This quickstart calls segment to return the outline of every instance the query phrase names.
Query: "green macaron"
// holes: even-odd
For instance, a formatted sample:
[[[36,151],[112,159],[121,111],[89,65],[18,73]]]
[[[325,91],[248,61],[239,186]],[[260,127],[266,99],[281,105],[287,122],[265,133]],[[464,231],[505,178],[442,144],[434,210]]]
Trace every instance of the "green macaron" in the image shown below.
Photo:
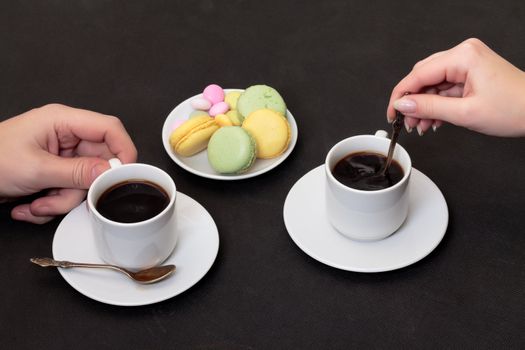
[[[260,109],[271,109],[286,117],[286,105],[282,97],[276,89],[266,85],[254,85],[247,88],[240,96],[237,102],[237,109],[241,115],[245,118],[249,116],[253,112]]]
[[[219,173],[224,174],[239,174],[248,170],[253,164],[256,158],[256,146],[255,141],[250,134],[246,130],[239,126],[227,126],[221,128],[214,133],[209,141],[207,150],[208,156],[208,160],[213,169]]]
[[[195,110],[191,112],[189,116],[189,119],[204,115],[207,116],[209,116],[209,113],[206,111],[199,110]]]

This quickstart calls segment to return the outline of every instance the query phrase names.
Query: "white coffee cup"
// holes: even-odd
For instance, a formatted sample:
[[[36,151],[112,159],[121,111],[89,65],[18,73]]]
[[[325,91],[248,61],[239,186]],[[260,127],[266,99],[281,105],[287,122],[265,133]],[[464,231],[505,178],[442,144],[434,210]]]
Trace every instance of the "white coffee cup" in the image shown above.
[[[402,168],[404,175],[400,181],[392,186],[384,189],[373,191],[359,190],[345,186],[334,177],[332,171],[339,160],[352,153],[367,151],[387,155],[390,142],[386,131],[380,130],[374,135],[361,135],[350,137],[341,141],[331,148],[326,157],[325,163],[326,183],[326,214],[331,225],[340,233],[352,239],[366,241],[383,239],[395,232],[404,222],[408,213],[408,185],[411,172],[411,160],[406,150],[397,143],[394,151],[393,158]]]
[[[117,159],[110,159],[111,168],[99,176],[90,187],[87,197],[87,204],[94,235],[96,247],[100,258],[107,263],[116,265],[134,270],[149,268],[159,264],[166,260],[174,250],[178,237],[176,226],[175,215],[176,187],[171,177],[165,171],[153,166],[139,163],[123,164]],[[164,189],[169,197],[169,204],[157,215],[147,220],[131,223],[124,223],[113,221],[103,216],[96,209],[97,201],[104,192],[115,185],[130,180],[143,180],[154,183]]]

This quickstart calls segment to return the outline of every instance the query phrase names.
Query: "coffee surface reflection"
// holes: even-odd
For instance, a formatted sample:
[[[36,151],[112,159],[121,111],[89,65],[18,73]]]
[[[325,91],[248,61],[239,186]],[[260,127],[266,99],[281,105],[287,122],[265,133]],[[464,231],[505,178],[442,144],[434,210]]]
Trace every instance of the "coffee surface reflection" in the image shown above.
[[[338,161],[332,171],[332,173],[337,180],[345,186],[359,190],[372,191],[381,190],[392,186],[399,182],[403,177],[404,173],[400,165],[394,159],[385,173],[381,175],[381,171],[386,161],[386,156],[377,153],[369,152],[357,152],[349,154]]]

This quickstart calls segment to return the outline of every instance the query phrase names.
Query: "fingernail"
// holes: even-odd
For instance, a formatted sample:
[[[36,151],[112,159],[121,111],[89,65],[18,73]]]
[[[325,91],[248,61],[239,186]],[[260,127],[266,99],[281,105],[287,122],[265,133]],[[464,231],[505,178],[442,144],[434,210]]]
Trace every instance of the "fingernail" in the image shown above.
[[[432,128],[434,132],[436,132],[438,128],[438,126],[435,122],[433,125],[432,123]]]
[[[15,219],[22,219],[26,218],[26,213],[20,210],[17,210],[12,212],[12,217]]]
[[[419,136],[423,136],[424,134],[424,133],[421,128],[420,125],[417,125],[417,131],[419,135]]]
[[[405,124],[405,128],[409,134],[410,133],[413,131],[413,128],[408,126],[409,125],[405,123],[404,126]]]
[[[411,113],[416,112],[416,110],[417,106],[415,101],[411,99],[405,98],[404,98],[396,100],[393,104],[394,108],[400,112],[405,113]]]

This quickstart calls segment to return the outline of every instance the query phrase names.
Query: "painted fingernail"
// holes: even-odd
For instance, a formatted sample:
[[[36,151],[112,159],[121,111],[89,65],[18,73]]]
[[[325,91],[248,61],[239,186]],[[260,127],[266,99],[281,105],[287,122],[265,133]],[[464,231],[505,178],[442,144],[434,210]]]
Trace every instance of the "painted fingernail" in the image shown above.
[[[418,123],[417,127],[417,131],[419,135],[419,136],[423,136],[424,134],[423,130],[422,130],[420,125]]]
[[[417,106],[415,101],[411,99],[406,98],[402,98],[397,100],[393,103],[394,108],[400,112],[405,113],[411,113],[416,112],[416,110]]]
[[[15,219],[22,219],[26,218],[26,213],[20,210],[17,210],[12,212],[12,217]]]

